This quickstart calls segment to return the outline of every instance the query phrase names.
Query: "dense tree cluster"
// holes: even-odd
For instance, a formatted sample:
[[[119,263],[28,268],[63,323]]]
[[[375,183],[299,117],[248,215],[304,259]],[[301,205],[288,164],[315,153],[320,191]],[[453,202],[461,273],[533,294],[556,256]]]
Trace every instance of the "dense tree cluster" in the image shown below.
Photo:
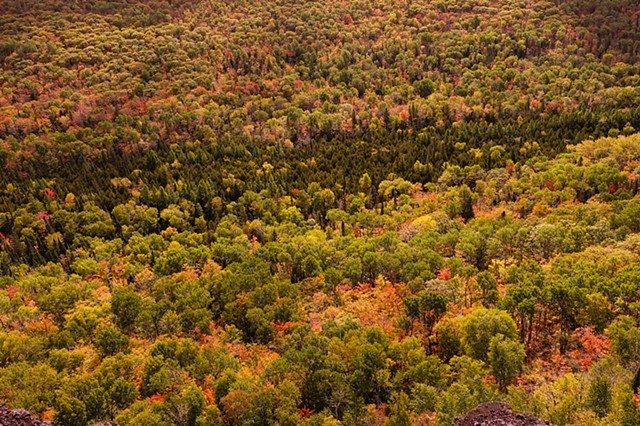
[[[46,188],[34,199],[3,216],[3,277],[0,292],[0,394],[12,404],[52,417],[63,425],[84,425],[91,421],[115,418],[120,425],[315,424],[451,424],[453,418],[483,401],[505,399],[515,407],[562,425],[582,424],[634,426],[640,417],[636,400],[640,330],[640,249],[637,178],[640,167],[640,135],[587,141],[552,160],[539,157],[502,168],[448,166],[437,183],[421,185],[391,175],[374,189],[368,175],[359,178],[361,192],[350,194],[341,206],[334,193],[316,183],[287,195],[247,191],[234,202],[211,201],[221,219],[213,227],[194,203],[176,196],[171,205],[151,207],[141,191],[126,185],[129,200],[106,211],[93,202]],[[4,188],[7,202],[14,199],[10,188]]]
[[[127,187],[110,188],[113,177],[127,177],[132,185],[165,186],[180,176],[179,196],[201,206],[208,221],[215,218],[208,203],[215,196],[234,201],[248,189],[257,192],[266,187],[280,196],[315,181],[337,193],[357,191],[357,178],[367,172],[376,186],[391,172],[424,183],[437,178],[447,164],[478,165],[488,169],[537,155],[561,153],[566,144],[608,135],[629,134],[640,128],[639,9],[635,0],[540,2],[495,1],[381,2],[264,2],[253,0],[227,2],[138,1],[30,2],[4,0],[0,40],[1,75],[0,165],[20,193],[30,192],[33,179],[57,192],[94,193],[100,206],[112,210],[111,200],[124,200]]]
[[[483,401],[500,400],[558,425],[640,426],[640,133],[640,8],[635,0],[529,2],[506,0],[387,1],[124,0],[75,2],[0,0],[0,355],[0,400],[69,426],[113,419],[121,426],[306,425],[450,425],[455,417]]]

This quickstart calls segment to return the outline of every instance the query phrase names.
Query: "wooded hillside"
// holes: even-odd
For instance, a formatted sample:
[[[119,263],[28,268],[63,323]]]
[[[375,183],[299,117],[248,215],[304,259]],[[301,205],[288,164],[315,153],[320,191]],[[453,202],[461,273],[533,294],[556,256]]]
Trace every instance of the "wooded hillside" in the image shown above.
[[[506,401],[515,409],[563,426],[640,426],[640,132],[640,6],[636,0],[534,1],[481,0],[165,1],[0,1],[0,401],[67,426],[114,420],[121,426],[304,425],[451,425],[455,417],[485,401]]]

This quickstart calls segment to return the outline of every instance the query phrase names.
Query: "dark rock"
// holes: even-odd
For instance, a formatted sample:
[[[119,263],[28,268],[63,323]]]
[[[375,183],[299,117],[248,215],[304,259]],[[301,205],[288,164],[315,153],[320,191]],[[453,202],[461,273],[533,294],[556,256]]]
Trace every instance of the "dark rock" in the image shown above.
[[[452,426],[554,426],[550,423],[534,417],[522,414],[514,414],[511,408],[508,404],[499,402],[488,402],[479,405],[465,414],[465,415],[455,420]]]
[[[23,409],[11,409],[4,404],[0,404],[0,426],[55,426],[52,422],[47,421],[34,417],[27,411]],[[90,426],[117,426],[116,422],[108,421],[97,423]]]
[[[25,409],[11,409],[5,405],[0,404],[0,425],[5,426],[53,426],[53,423],[33,417]]]

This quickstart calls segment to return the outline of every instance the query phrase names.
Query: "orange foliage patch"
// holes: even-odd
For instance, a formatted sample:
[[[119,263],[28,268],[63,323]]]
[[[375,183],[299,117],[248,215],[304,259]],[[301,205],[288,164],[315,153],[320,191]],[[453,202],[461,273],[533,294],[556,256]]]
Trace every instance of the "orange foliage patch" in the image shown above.
[[[338,312],[349,313],[359,320],[365,326],[378,326],[386,333],[392,336],[398,336],[400,332],[396,325],[397,318],[402,314],[403,304],[400,290],[404,289],[404,285],[394,285],[385,281],[383,284],[373,287],[368,284],[363,284],[342,294],[341,298],[344,304],[342,308]]]
[[[165,400],[165,396],[164,396],[160,394],[155,394],[150,397],[149,396],[149,401],[153,403],[154,402],[158,402],[163,403]]]
[[[438,272],[437,277],[437,279],[446,281],[451,279],[451,275],[452,276],[450,268],[446,267],[448,268],[444,268]]]
[[[578,329],[573,333],[573,337],[578,339],[580,346],[570,352],[571,357],[576,360],[582,371],[587,371],[591,365],[610,352],[610,341],[608,337],[604,335],[599,335],[594,333],[592,327],[583,327]]]

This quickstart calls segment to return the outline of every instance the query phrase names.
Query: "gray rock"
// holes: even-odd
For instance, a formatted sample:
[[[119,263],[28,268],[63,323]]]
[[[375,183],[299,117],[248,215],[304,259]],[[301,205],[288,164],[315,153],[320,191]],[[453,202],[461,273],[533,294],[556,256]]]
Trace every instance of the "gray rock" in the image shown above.
[[[454,421],[453,426],[554,426],[546,421],[538,419],[534,417],[522,414],[514,414],[511,408],[508,404],[500,402],[488,402],[479,405]]]
[[[0,404],[0,425],[5,426],[53,426],[53,423],[33,417],[29,412],[23,409],[11,409],[4,404]]]

